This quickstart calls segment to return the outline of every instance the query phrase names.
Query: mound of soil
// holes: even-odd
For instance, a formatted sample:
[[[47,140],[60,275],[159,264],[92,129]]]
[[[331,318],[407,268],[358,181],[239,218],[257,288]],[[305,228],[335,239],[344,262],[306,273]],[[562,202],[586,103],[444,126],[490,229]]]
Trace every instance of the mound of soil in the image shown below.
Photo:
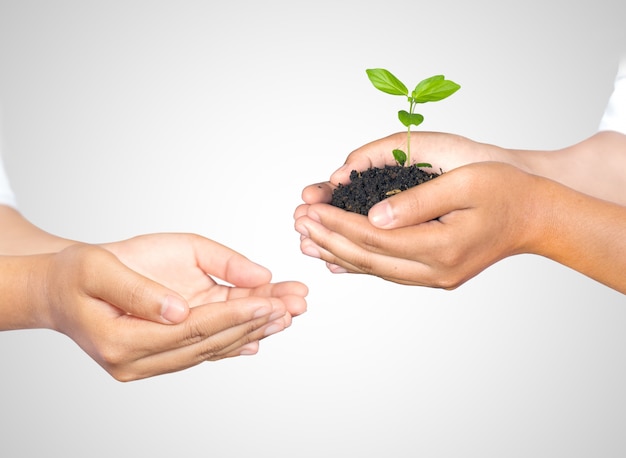
[[[439,173],[429,173],[415,166],[407,167],[397,165],[381,168],[371,168],[362,172],[352,171],[350,177],[350,184],[341,184],[334,190],[331,205],[353,212],[366,215],[373,205],[391,196],[437,177]]]

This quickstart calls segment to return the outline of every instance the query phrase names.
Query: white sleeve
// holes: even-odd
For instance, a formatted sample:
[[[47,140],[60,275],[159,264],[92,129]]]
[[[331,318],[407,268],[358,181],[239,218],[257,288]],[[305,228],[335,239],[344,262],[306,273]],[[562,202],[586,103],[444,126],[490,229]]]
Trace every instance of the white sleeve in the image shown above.
[[[12,189],[5,170],[3,158],[1,149],[2,145],[2,137],[0,134],[0,204],[8,205],[15,208],[17,207],[16,199]]]
[[[614,84],[614,88],[609,100],[598,129],[600,131],[615,131],[626,134],[626,57],[623,57],[620,62]]]
[[[16,199],[11,187],[7,176],[5,171],[3,162],[0,155],[0,205],[4,204],[16,208],[17,206]]]

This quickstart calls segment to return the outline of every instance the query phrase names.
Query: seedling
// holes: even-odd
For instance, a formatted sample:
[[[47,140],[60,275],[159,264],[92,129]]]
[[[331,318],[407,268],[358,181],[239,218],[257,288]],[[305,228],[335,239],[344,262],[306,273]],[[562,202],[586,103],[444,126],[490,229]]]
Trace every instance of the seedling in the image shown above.
[[[402,166],[410,166],[410,150],[411,126],[419,126],[423,121],[425,116],[414,112],[416,105],[420,103],[433,102],[442,100],[448,97],[460,89],[460,85],[450,80],[445,79],[444,75],[436,75],[421,81],[409,95],[407,87],[402,82],[386,69],[379,68],[366,70],[368,77],[374,86],[381,91],[393,95],[406,96],[409,103],[409,111],[401,110],[398,113],[398,118],[403,125],[407,128],[407,149],[406,153],[398,148],[392,151],[395,160]],[[416,167],[432,167],[431,164],[423,163],[417,163]]]

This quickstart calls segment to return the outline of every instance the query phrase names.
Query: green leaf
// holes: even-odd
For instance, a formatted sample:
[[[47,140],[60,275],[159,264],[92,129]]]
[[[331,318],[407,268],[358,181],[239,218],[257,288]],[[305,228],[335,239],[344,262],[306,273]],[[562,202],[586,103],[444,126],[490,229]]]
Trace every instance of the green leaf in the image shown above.
[[[414,165],[419,168],[432,168],[432,164],[428,163],[418,163]]]
[[[416,87],[412,93],[412,97],[416,103],[421,103],[437,101],[444,99],[448,97],[460,89],[460,85],[450,80],[446,80],[443,75],[436,75],[429,78],[422,80]]]
[[[412,114],[404,110],[398,111],[398,118],[403,125],[407,127],[411,125],[417,126],[421,124],[424,119],[423,115],[416,113]]]
[[[408,88],[398,79],[395,76],[385,69],[376,68],[378,69],[367,69],[366,72],[369,79],[376,88],[383,92],[393,95],[403,95],[408,96]]]
[[[405,162],[406,162],[407,158],[406,154],[401,150],[395,148],[392,152],[395,160],[397,161],[400,166],[404,166]]]

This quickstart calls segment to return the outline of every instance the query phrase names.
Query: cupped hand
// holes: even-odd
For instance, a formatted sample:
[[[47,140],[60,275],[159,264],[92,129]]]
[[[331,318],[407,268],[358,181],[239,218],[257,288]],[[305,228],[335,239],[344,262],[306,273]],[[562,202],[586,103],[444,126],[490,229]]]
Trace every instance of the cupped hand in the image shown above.
[[[236,251],[217,242],[195,234],[181,233],[163,233],[138,236],[131,239],[100,245],[113,253],[129,268],[179,293],[191,307],[202,304],[249,296],[280,297],[285,301],[288,313],[294,316],[301,314],[307,308],[303,298],[307,293],[307,287],[299,282],[291,281],[276,283],[270,283],[272,275],[268,269],[250,260]],[[145,311],[136,307],[125,311],[160,322],[163,314],[155,307]],[[173,310],[174,319],[168,321],[179,322],[184,318],[186,312],[179,310]]]
[[[323,203],[304,204],[296,212],[295,228],[301,235],[301,249],[303,253],[326,261],[330,271],[372,274],[397,283],[428,286],[450,289],[457,287],[500,259],[518,253],[530,251],[538,230],[533,215],[538,211],[534,197],[542,179],[507,164],[496,162],[482,162],[456,168],[431,181],[398,194],[375,205],[366,216],[350,213]]]
[[[411,155],[413,163],[428,163],[432,165],[431,169],[424,169],[431,172],[447,172],[461,166],[476,162],[494,161],[505,162],[517,165],[517,159],[510,150],[505,149],[489,144],[480,143],[458,135],[435,132],[416,132],[411,135]],[[350,182],[350,174],[353,170],[362,171],[372,167],[382,167],[396,164],[392,151],[397,148],[406,151],[407,133],[401,132],[377,140],[364,145],[349,154],[341,167],[331,174],[329,181],[310,185],[305,188],[302,193],[302,199],[307,204],[330,202],[333,190],[341,183],[345,184]]]
[[[298,282],[269,283],[270,273],[234,251],[199,236],[180,234],[154,234],[105,245],[101,247],[79,244],[73,245],[56,254],[42,256],[45,262],[44,287],[32,289],[40,291],[49,305],[49,327],[67,335],[117,380],[128,381],[181,370],[203,362],[258,352],[259,340],[289,327],[292,316],[305,312],[307,287]],[[229,282],[234,286],[219,285],[210,274]]]

